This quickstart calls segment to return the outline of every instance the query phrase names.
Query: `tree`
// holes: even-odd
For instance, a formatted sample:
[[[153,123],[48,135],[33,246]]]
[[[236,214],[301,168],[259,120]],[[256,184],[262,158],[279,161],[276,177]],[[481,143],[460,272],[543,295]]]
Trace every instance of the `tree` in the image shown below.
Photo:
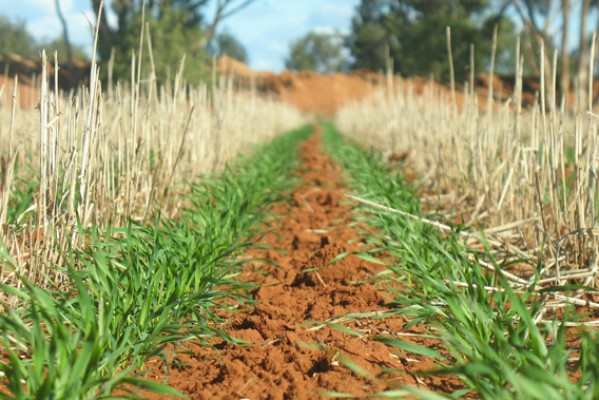
[[[211,53],[217,57],[225,56],[225,55],[243,63],[248,63],[248,56],[247,51],[235,36],[227,32],[223,32],[215,36],[211,45]]]
[[[223,20],[252,4],[256,0],[214,0],[215,11],[211,19],[206,17],[206,8],[212,0],[147,0],[143,11],[144,0],[113,0],[112,6],[117,18],[116,27],[109,26],[105,11],[100,14],[101,0],[91,0],[93,9],[97,16],[101,15],[99,22],[99,42],[98,49],[101,60],[107,61],[114,53],[114,75],[116,79],[129,79],[131,75],[130,70],[131,53],[137,50],[142,30],[142,15],[145,11],[145,19],[149,24],[156,65],[156,77],[160,80],[173,76],[178,61],[185,55],[188,64],[192,64],[194,68],[186,68],[186,79],[193,82],[205,76],[204,66],[211,41],[218,27]],[[142,61],[149,69],[146,51],[146,59]]]
[[[511,0],[524,25],[528,26],[532,30],[539,40],[543,40],[548,47],[553,45],[552,35],[550,31],[557,16],[557,9],[554,0]],[[541,20],[544,23],[541,25]]]
[[[220,23],[231,16],[252,4],[256,0],[215,0],[215,11],[211,19],[205,18],[205,10],[212,0],[147,0],[146,11],[149,18],[159,23],[166,18],[170,21],[180,26],[173,30],[195,30],[195,37],[189,37],[188,47],[195,49],[205,49],[215,34]],[[124,36],[131,34],[132,24],[141,16],[144,0],[113,0],[112,7],[117,16],[117,24],[115,28],[111,27],[105,12],[102,13],[99,23],[99,51],[101,59],[105,60],[109,59],[113,48],[119,48]],[[91,0],[92,6],[97,18],[100,14],[101,0]]]
[[[69,63],[73,61],[73,54],[68,31],[68,25],[60,7],[60,0],[55,0],[55,6],[57,14],[63,28],[63,38],[62,43],[64,47],[66,54],[66,58]]]
[[[56,51],[58,55],[58,62],[62,65],[67,64],[74,60],[88,60],[89,56],[84,48],[80,46],[74,45],[67,46],[63,38],[58,38],[50,41],[41,43],[36,45],[37,52],[41,54],[41,49],[45,49],[51,62],[54,62],[53,56]],[[71,60],[69,60],[68,51],[69,47],[71,54]]]
[[[26,58],[29,58],[41,54],[41,50],[45,49],[48,55],[50,62],[54,62],[53,57],[54,52],[58,51],[58,60],[60,64],[68,63],[69,59],[67,48],[71,47],[72,59],[81,60],[87,60],[88,56],[85,50],[81,47],[77,46],[67,46],[64,41],[64,37],[46,42],[38,43],[28,32],[24,22],[13,22],[4,17],[0,16],[0,53],[4,53],[9,52],[18,54]]]
[[[569,41],[569,32],[570,10],[570,0],[562,0],[562,17],[563,21],[561,51],[561,78],[560,87],[563,94],[568,93],[570,88],[570,64]]]
[[[21,21],[12,21],[6,17],[0,15],[0,53],[5,53],[7,52],[16,53],[26,57],[29,57],[34,55],[36,47],[35,39],[29,34],[26,28],[25,22]]]
[[[492,34],[495,24],[500,25],[501,41],[505,38],[514,38],[514,25],[504,16],[505,5],[495,11],[488,0],[362,0],[356,10],[348,43],[354,62],[353,67],[380,70],[386,68],[388,56],[394,60],[394,71],[406,75],[423,75],[432,74],[435,78],[447,80],[449,72],[446,38],[446,26],[451,27],[453,60],[455,65],[456,79],[463,80],[469,75],[470,45],[474,43],[476,67],[480,68],[486,65],[485,61],[490,52]],[[498,60],[508,59],[505,54],[513,49],[499,47]]]
[[[352,28],[348,40],[349,49],[354,58],[353,68],[360,69],[379,70],[386,67],[387,58],[390,53],[397,54],[401,53],[401,46],[400,39],[409,37],[409,30],[402,28],[408,24],[406,12],[393,7],[393,3],[385,0],[362,0],[356,10],[356,14],[352,20]]]
[[[304,70],[311,70],[320,73],[331,73],[346,70],[348,65],[348,60],[343,51],[343,39],[341,35],[337,33],[324,33],[310,32],[294,42],[290,45],[290,54],[285,63],[288,69],[299,71]]]
[[[587,105],[586,97],[583,94],[586,89],[586,87],[588,80],[588,75],[587,71],[589,59],[589,44],[587,28],[587,18],[591,5],[591,0],[583,0],[582,4],[580,22],[580,40],[578,64],[579,94],[580,103],[579,106],[580,110],[586,109]]]
[[[558,3],[551,0],[512,0],[515,8],[522,21],[525,28],[524,45],[528,55],[526,58],[527,64],[531,66],[532,72],[534,76],[540,76],[541,70],[537,61],[537,55],[539,52],[541,42],[544,47],[544,54],[541,54],[545,75],[544,78],[547,83],[551,82],[551,68],[550,57],[555,48],[551,29],[558,14],[559,9],[554,6]],[[546,100],[549,105],[554,105],[552,100],[555,96],[552,86],[548,86],[546,92]]]
[[[131,60],[133,51],[137,54],[141,33],[148,27],[150,35],[152,53],[151,55],[147,46],[143,49],[141,64],[141,70],[142,76],[147,76],[152,68],[158,81],[163,81],[174,78],[178,68],[178,64],[185,55],[187,65],[193,66],[184,70],[184,78],[189,82],[196,83],[203,79],[208,73],[205,65],[208,58],[204,48],[196,46],[197,38],[205,34],[199,25],[187,26],[180,22],[186,17],[185,12],[174,9],[164,9],[159,16],[151,13],[147,14],[142,19],[142,14],[136,14],[130,20],[128,25],[124,27],[118,35],[119,40],[114,46],[114,68],[113,72],[116,79],[129,79],[131,75]],[[144,31],[143,40],[147,37]],[[146,25],[142,26],[143,21]]]

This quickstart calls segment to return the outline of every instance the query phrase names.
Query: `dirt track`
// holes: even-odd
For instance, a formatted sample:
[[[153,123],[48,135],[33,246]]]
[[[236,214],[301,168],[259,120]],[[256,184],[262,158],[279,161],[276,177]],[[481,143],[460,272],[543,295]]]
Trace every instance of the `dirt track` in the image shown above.
[[[178,355],[177,361],[186,366],[170,370],[169,384],[194,399],[306,399],[327,398],[318,391],[325,390],[357,394],[373,393],[403,383],[418,385],[417,380],[409,372],[433,367],[429,360],[408,360],[393,354],[384,344],[367,339],[380,334],[401,331],[404,324],[401,318],[373,321],[352,322],[347,326],[363,333],[364,337],[360,338],[327,328],[312,330],[304,323],[323,320],[353,312],[364,312],[385,309],[386,295],[369,284],[356,284],[380,271],[381,267],[350,255],[332,266],[325,265],[342,252],[359,250],[362,244],[354,240],[360,235],[351,225],[351,207],[343,200],[345,191],[340,170],[321,149],[318,135],[313,135],[302,147],[302,165],[298,171],[303,181],[290,196],[290,201],[278,204],[273,213],[281,217],[273,230],[264,237],[262,244],[285,250],[286,254],[273,250],[252,250],[250,257],[274,260],[279,266],[261,264],[259,273],[249,265],[240,279],[262,284],[253,294],[257,304],[248,314],[237,314],[233,319],[229,335],[253,343],[247,346],[237,346],[227,343],[215,343],[218,350],[195,349],[193,355]],[[353,373],[339,363],[339,354],[346,356],[377,379],[367,379]],[[387,382],[381,368],[406,370],[399,383],[395,374],[393,382]],[[426,382],[429,388],[439,388],[452,382],[437,378]],[[325,350],[309,348],[306,343],[320,344]],[[304,273],[300,271],[318,267],[318,272]],[[153,377],[159,381],[164,380],[164,375]],[[157,399],[164,396],[148,396]]]

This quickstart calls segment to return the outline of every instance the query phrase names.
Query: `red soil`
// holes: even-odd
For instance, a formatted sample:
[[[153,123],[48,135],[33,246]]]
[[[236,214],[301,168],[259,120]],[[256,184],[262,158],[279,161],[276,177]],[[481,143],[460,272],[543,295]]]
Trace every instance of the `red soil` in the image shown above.
[[[19,83],[19,102],[21,108],[28,108],[35,107],[39,102],[40,95],[39,84],[39,78],[42,73],[42,61],[40,57],[35,57],[27,59],[17,54],[11,53],[2,53],[0,57],[0,92],[4,91],[0,97],[0,105],[12,104],[12,100],[14,77],[18,75]],[[55,86],[55,75],[58,75],[58,84],[61,89],[67,91],[75,89],[81,84],[85,84],[88,80],[91,65],[90,62],[76,60],[72,62],[61,64],[57,72],[55,71],[54,64],[54,59],[52,55],[48,55],[48,62],[46,66],[46,72],[49,78],[49,88],[52,90]],[[9,98],[9,104],[5,101]]]
[[[232,316],[228,335],[251,343],[240,347],[217,339],[213,344],[217,349],[190,347],[190,354],[177,354],[178,367],[170,369],[168,377],[163,374],[162,361],[149,362],[151,379],[169,384],[193,399],[310,399],[327,398],[318,391],[325,390],[363,395],[407,384],[418,385],[446,392],[459,388],[459,382],[441,377],[417,379],[412,373],[433,368],[432,362],[421,357],[399,354],[381,343],[371,340],[376,335],[398,333],[403,330],[404,321],[400,316],[383,320],[366,319],[339,323],[360,332],[363,336],[357,337],[326,327],[316,329],[305,323],[336,318],[345,314],[386,310],[387,296],[381,289],[363,281],[382,270],[381,266],[366,262],[355,256],[348,256],[333,265],[326,264],[343,252],[360,250],[359,234],[352,226],[351,206],[344,201],[345,188],[341,180],[341,171],[321,149],[317,134],[302,146],[303,165],[298,169],[303,182],[291,195],[288,202],[282,202],[275,207],[274,214],[280,217],[273,230],[266,234],[260,244],[285,251],[253,249],[249,255],[254,259],[269,259],[278,264],[248,264],[240,279],[261,284],[253,293],[256,304],[253,309]],[[372,375],[371,380],[358,375],[343,366],[344,355]],[[382,372],[383,367],[405,372],[391,376]],[[438,344],[424,339],[416,339],[418,343],[430,346]],[[148,394],[148,398],[161,399],[166,397]],[[309,344],[319,344],[321,349],[310,348]],[[315,272],[300,271],[317,267]]]
[[[365,76],[350,74],[319,74],[311,72],[296,72],[285,71],[280,74],[269,74],[263,77],[259,86],[266,93],[274,94],[279,99],[293,105],[303,111],[325,116],[332,116],[341,108],[349,103],[358,101],[363,99],[373,92],[376,86],[374,81]]]
[[[17,95],[19,100],[19,107],[22,109],[31,107],[35,105],[39,102],[39,96],[40,98],[39,90],[33,88],[30,83],[19,81],[18,86],[17,84],[18,91]],[[14,77],[8,77],[0,75],[0,106],[12,107],[13,103],[14,83]]]
[[[323,116],[332,116],[342,107],[351,102],[362,100],[373,92],[380,78],[377,74],[366,71],[361,71],[349,74],[319,74],[307,71],[299,72],[294,72],[286,70],[279,74],[268,72],[255,71],[246,65],[226,56],[217,59],[216,67],[219,74],[231,76],[243,86],[251,87],[255,84],[258,89],[263,93],[290,104],[305,112]]]

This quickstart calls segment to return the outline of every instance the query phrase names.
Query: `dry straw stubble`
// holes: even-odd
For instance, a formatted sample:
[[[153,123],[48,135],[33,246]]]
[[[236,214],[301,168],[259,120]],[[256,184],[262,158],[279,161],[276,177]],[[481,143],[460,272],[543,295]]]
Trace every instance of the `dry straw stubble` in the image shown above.
[[[522,60],[518,62],[514,94],[508,101],[501,103],[490,100],[486,108],[480,107],[479,96],[466,85],[464,93],[458,93],[458,108],[454,104],[454,94],[430,81],[418,95],[412,81],[389,78],[386,86],[366,102],[350,105],[337,114],[337,125],[345,135],[382,150],[385,155],[409,154],[405,167],[414,171],[426,203],[434,209],[441,209],[449,219],[483,230],[500,260],[510,254],[529,260],[521,272],[530,278],[539,256],[542,261],[542,279],[552,279],[556,284],[580,283],[596,287],[599,257],[599,232],[596,228],[599,197],[597,190],[597,171],[599,164],[598,116],[589,109],[567,110],[555,97],[556,78],[554,57],[551,82],[541,81],[540,100],[528,109],[522,110]],[[480,235],[474,234],[465,242],[472,247],[485,247]],[[581,279],[567,279],[565,275],[576,271],[588,273]]]
[[[183,62],[173,83],[158,86],[152,75],[146,78],[137,77],[132,84],[116,84],[104,91],[96,67],[92,71],[90,85],[67,95],[49,87],[49,63],[44,55],[44,72],[40,78],[40,101],[37,109],[19,109],[17,100],[4,98],[0,110],[0,119],[7,122],[0,125],[3,160],[3,180],[0,215],[4,223],[3,236],[7,254],[15,261],[11,267],[5,264],[1,271],[2,281],[20,285],[11,272],[13,268],[37,284],[49,277],[58,282],[63,279],[51,270],[70,249],[79,247],[85,243],[79,228],[102,227],[109,223],[117,227],[130,219],[143,220],[157,210],[171,217],[176,217],[183,197],[178,195],[188,190],[186,183],[204,174],[222,169],[225,164],[242,154],[250,152],[255,145],[269,141],[281,132],[299,126],[303,121],[302,115],[291,107],[259,95],[254,90],[242,90],[234,87],[232,78],[214,78],[219,83],[190,86],[181,79]],[[16,162],[16,174],[11,174]],[[13,216],[16,208],[22,212]],[[134,58],[132,70],[137,69]]]

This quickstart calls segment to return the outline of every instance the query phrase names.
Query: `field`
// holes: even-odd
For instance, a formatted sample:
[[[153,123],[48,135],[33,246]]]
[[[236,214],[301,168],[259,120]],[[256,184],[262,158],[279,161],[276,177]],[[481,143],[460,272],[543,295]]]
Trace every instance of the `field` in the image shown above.
[[[484,91],[478,89],[473,76],[460,93],[433,82],[388,76],[322,76],[315,74],[256,75],[237,64],[225,68],[229,74],[213,77],[211,84],[189,88],[178,73],[172,84],[162,86],[138,73],[128,85],[105,85],[92,66],[89,86],[65,94],[50,85],[51,64],[44,57],[39,86],[26,88],[40,97],[36,108],[19,101],[19,83],[3,86],[0,108],[2,146],[0,204],[2,235],[0,341],[0,399],[172,398],[213,399],[380,398],[599,399],[598,307],[599,233],[597,226],[599,143],[592,85],[578,96],[589,98],[586,106],[560,104],[553,82],[540,81],[537,96],[528,104],[520,70],[508,96],[493,94],[497,78],[487,76]],[[315,87],[329,87],[329,91],[310,98]]]

